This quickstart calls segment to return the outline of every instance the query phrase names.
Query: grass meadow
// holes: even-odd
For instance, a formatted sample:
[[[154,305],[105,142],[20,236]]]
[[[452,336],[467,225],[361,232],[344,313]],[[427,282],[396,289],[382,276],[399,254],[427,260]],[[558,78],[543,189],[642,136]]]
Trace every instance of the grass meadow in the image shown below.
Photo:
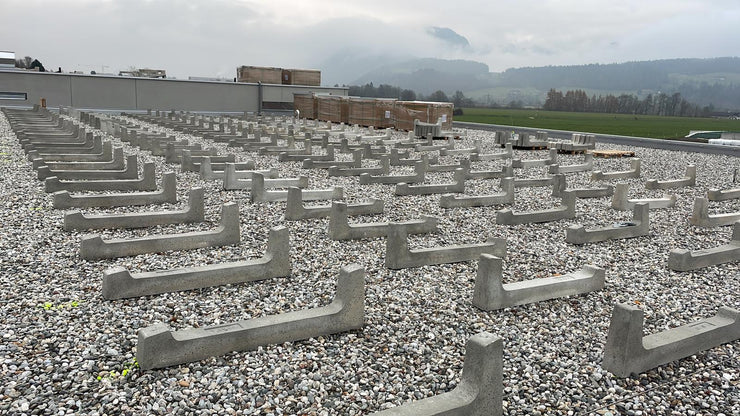
[[[655,138],[681,138],[696,130],[709,131],[740,131],[740,120],[704,118],[676,117],[637,115],[593,113],[564,112],[527,109],[463,108],[463,116],[454,116],[455,121],[505,125],[607,134]]]

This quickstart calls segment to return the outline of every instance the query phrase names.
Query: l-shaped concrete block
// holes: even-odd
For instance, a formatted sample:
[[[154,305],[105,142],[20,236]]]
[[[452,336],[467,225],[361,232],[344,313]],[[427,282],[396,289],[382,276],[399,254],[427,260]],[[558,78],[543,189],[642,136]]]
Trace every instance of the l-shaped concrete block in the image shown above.
[[[501,416],[503,412],[503,340],[485,331],[471,337],[466,344],[466,352],[460,382],[451,392],[413,402],[372,414],[376,416],[427,416],[458,415],[483,416]]]
[[[740,220],[734,223],[731,241],[727,244],[713,248],[693,251],[684,249],[674,249],[670,251],[668,262],[668,267],[673,270],[680,271],[688,271],[720,264],[739,261],[740,259]]]
[[[506,251],[506,240],[499,238],[489,238],[486,243],[457,245],[409,250],[408,245],[408,232],[404,224],[390,223],[387,234],[385,264],[388,269],[397,269],[461,262],[477,259],[483,253],[492,254],[504,258]]]
[[[218,325],[173,331],[165,324],[161,323],[141,329],[138,334],[137,361],[143,370],[165,367],[204,359],[213,356],[219,356],[234,351],[242,351],[253,350],[260,346],[302,340],[322,335],[333,334],[362,328],[364,321],[364,293],[365,273],[363,268],[355,264],[344,267],[340,270],[335,298],[329,305],[312,309],[296,311]]]
[[[126,268],[118,267],[107,270],[103,273],[102,292],[104,299],[116,299],[127,298],[195,289],[220,285],[231,284],[289,276],[291,272],[289,233],[287,227],[281,226],[270,229],[266,252],[261,258],[253,260],[247,260],[170,270],[131,274]]]
[[[151,211],[131,213],[91,215],[85,215],[79,210],[72,211],[65,213],[63,227],[65,231],[95,229],[126,229],[150,227],[160,225],[188,223],[200,222],[204,221],[204,189],[199,187],[190,189],[188,206],[185,210],[163,211]]]
[[[487,311],[548,300],[568,296],[577,295],[603,289],[605,282],[605,269],[589,265],[584,266],[580,271],[548,278],[541,278],[506,284],[502,284],[502,259],[488,254],[481,254],[479,262],[472,303],[477,307]]]
[[[602,367],[619,377],[628,377],[676,360],[684,358],[708,349],[740,338],[740,311],[725,307],[720,308],[715,316],[697,321],[686,325],[643,337],[644,312],[631,304],[615,304],[605,347]]]
[[[104,240],[98,235],[88,235],[81,237],[80,256],[88,260],[116,258],[149,253],[154,253],[175,250],[187,250],[208,247],[215,247],[227,245],[238,244],[240,240],[240,231],[238,205],[234,203],[222,204],[221,223],[215,230],[200,232],[195,232],[167,235],[158,235],[129,239],[122,239]]]
[[[151,192],[136,192],[109,194],[72,196],[68,191],[58,191],[53,193],[53,207],[57,209],[78,208],[105,207],[136,206],[177,202],[176,176],[174,172],[165,172],[162,178],[162,190]]]
[[[635,204],[633,212],[633,217],[631,222],[623,223],[619,223],[609,226],[592,229],[586,229],[581,225],[574,225],[569,227],[566,231],[566,242],[573,244],[581,244],[611,240],[631,238],[642,236],[649,235],[649,206],[645,203]]]

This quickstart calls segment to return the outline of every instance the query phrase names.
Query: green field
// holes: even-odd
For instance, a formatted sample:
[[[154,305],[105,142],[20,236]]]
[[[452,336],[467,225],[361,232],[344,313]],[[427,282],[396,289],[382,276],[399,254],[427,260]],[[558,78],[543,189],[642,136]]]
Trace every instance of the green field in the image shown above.
[[[501,109],[479,108],[463,108],[463,116],[455,116],[454,121],[470,122],[573,131],[655,138],[683,138],[693,130],[714,131],[740,131],[740,120],[680,117],[673,117],[615,114],[562,112],[527,109]]]

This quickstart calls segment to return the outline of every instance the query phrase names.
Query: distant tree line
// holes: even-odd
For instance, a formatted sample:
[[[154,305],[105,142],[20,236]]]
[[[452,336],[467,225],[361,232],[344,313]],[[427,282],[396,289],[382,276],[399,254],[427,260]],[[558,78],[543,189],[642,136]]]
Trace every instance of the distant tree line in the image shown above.
[[[468,98],[460,91],[456,91],[451,97],[441,90],[438,90],[426,96],[409,89],[404,89],[386,84],[381,84],[375,88],[372,82],[367,84],[359,86],[355,85],[349,86],[348,95],[353,96],[384,98],[395,98],[400,100],[409,101],[417,100],[422,101],[445,102],[452,102],[457,107],[468,107],[475,106],[474,100]]]
[[[701,107],[685,100],[678,91],[670,95],[661,93],[655,95],[649,94],[643,99],[631,94],[588,96],[584,90],[568,90],[564,95],[561,91],[550,89],[542,109],[558,111],[630,114],[694,117],[706,116],[714,110],[712,106]]]

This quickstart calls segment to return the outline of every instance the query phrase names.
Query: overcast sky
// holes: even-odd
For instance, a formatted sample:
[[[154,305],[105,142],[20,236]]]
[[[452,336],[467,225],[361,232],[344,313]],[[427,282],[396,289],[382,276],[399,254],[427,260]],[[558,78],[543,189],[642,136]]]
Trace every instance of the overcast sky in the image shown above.
[[[622,62],[636,60],[693,57],[740,56],[740,0],[521,0],[411,1],[383,0],[268,0],[264,1],[220,0],[97,0],[0,0],[0,50],[14,51],[18,58],[28,55],[39,59],[47,68],[117,73],[130,67],[165,69],[170,76],[234,77],[237,65],[247,65],[323,69],[331,58],[388,56],[478,60],[497,72],[512,67]]]

